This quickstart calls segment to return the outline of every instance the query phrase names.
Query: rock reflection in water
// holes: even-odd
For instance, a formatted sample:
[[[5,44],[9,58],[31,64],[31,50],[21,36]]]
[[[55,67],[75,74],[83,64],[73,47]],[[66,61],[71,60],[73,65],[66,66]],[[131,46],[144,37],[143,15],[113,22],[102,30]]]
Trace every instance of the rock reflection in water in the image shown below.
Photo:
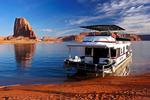
[[[108,74],[105,73],[105,77],[112,76],[127,76],[131,73],[130,72],[131,67],[130,69],[132,61],[132,57],[133,56],[129,57],[127,61],[120,66],[114,73]],[[81,71],[83,72],[78,72],[73,75],[68,74],[67,78],[68,77],[69,78],[65,81],[78,81],[85,80],[97,77],[98,75],[98,77],[102,77],[103,76],[102,73],[96,74],[98,73],[88,73]]]
[[[30,64],[35,51],[36,46],[34,45],[36,44],[14,44],[15,54],[16,62],[18,67],[27,68],[25,67],[30,67]]]

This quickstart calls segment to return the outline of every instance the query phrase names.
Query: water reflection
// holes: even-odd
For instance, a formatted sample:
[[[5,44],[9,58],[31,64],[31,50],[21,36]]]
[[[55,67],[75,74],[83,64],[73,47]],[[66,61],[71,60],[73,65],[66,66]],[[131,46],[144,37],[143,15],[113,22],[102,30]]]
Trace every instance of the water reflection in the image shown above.
[[[33,56],[35,52],[35,48],[36,48],[35,44],[14,44],[15,56],[16,62],[18,67],[26,68],[31,66],[31,61]]]

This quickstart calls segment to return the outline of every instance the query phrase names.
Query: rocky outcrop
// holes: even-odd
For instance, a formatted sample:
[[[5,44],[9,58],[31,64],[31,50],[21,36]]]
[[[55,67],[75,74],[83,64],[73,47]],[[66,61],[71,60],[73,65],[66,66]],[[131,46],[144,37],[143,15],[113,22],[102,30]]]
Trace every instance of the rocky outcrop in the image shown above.
[[[84,32],[80,33],[80,34],[75,36],[75,41],[80,42],[82,42],[84,37],[87,35],[89,35],[89,33],[85,32]]]
[[[71,35],[59,37],[54,38],[56,37],[50,37],[46,36],[41,39],[43,41],[57,42],[71,41],[73,41],[82,42],[83,38],[90,33],[84,32],[82,33],[81,33],[77,35]]]
[[[15,21],[14,28],[14,32],[13,37],[17,37],[21,36],[26,37],[30,39],[37,39],[37,38],[33,30],[32,29],[32,28],[29,23],[25,18],[16,18]]]
[[[43,41],[58,42],[69,41],[73,41],[82,42],[84,37],[88,35],[101,35],[101,33],[99,32],[83,32],[77,35],[70,35],[56,38],[48,37],[43,37],[42,39]],[[121,40],[136,41],[140,41],[141,39],[138,35],[134,34],[121,34],[116,32],[112,32],[111,35],[113,37],[116,39],[121,41]]]
[[[71,41],[75,40],[75,35],[69,35],[71,36],[65,36],[57,38],[60,39],[63,41]]]
[[[42,37],[41,41],[42,39],[42,41],[53,42],[61,42],[63,40],[60,38],[51,37],[47,36],[43,36],[45,37]]]
[[[138,35],[134,34],[121,34],[121,37],[123,37],[127,38],[131,41],[140,41],[141,39]]]

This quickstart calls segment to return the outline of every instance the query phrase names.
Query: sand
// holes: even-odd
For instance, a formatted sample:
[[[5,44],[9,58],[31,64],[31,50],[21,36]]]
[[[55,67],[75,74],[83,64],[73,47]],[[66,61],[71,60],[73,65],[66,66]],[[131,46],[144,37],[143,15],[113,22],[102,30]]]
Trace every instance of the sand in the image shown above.
[[[86,80],[81,81],[77,82],[67,82],[63,84],[48,84],[26,85],[6,86],[1,86],[0,91],[0,100],[150,100],[150,74],[147,74],[139,76],[117,77],[111,77],[97,78]]]

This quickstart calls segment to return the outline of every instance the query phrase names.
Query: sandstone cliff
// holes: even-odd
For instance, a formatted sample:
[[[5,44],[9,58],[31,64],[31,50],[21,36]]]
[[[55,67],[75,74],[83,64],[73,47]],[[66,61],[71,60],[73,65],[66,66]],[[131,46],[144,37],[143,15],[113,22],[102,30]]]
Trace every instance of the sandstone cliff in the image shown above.
[[[14,28],[14,32],[13,37],[20,37],[18,36],[26,37],[30,39],[36,39],[37,38],[33,30],[32,29],[32,28],[29,23],[25,18],[16,18],[15,21]]]
[[[82,32],[84,33],[81,33],[77,35],[71,35],[59,37],[55,37],[57,38],[45,36],[42,38],[42,41],[46,41],[55,42],[60,42],[69,41],[73,41],[82,42],[83,38],[87,35],[88,35],[90,34],[86,32]]]

